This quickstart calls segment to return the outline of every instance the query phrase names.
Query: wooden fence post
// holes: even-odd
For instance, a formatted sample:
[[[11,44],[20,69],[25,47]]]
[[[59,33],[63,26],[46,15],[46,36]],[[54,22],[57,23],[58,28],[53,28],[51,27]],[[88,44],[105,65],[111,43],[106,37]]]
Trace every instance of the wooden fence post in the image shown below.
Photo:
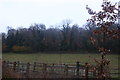
[[[13,71],[16,71],[16,64],[18,63],[14,62],[13,65]]]
[[[36,68],[36,62],[34,62],[33,68],[33,72],[35,72]]]
[[[19,67],[20,63],[21,62],[17,61],[17,70],[15,71],[19,72]]]
[[[68,76],[68,65],[65,65],[65,75]]]
[[[52,73],[54,73],[54,64],[52,64],[51,69]]]
[[[29,78],[29,73],[30,67],[30,63],[28,62],[26,66],[26,75],[25,73],[26,78]]]
[[[26,72],[29,73],[30,67],[30,63],[28,62],[27,64],[27,68]]]
[[[47,64],[43,63],[43,78],[46,78],[47,68]]]
[[[78,60],[76,63],[77,70],[76,73],[77,77],[79,77],[79,68],[80,66]]]
[[[6,65],[6,61],[3,61],[2,63],[2,67],[5,67]]]
[[[88,79],[88,70],[89,66],[88,68],[88,63],[85,63],[85,78]]]
[[[47,64],[44,63],[43,66],[43,73],[46,74],[47,68]]]

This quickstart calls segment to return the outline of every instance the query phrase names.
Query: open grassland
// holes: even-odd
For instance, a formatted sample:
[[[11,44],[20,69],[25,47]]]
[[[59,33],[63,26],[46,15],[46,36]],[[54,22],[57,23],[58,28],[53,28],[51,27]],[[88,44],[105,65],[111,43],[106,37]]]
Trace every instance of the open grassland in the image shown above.
[[[87,54],[77,54],[73,53],[69,54],[69,53],[64,54],[58,53],[60,54],[55,54],[49,53],[51,54],[45,53],[34,53],[30,54],[20,53],[3,53],[2,58],[4,59],[2,60],[16,61],[31,62],[35,62],[50,63],[76,63],[78,61],[83,64],[86,62],[90,63],[91,64],[95,64],[94,60],[93,60],[94,58],[99,59],[101,58],[101,55],[99,54],[89,54],[91,53]],[[111,61],[111,66],[117,66],[118,64],[118,55],[116,54],[109,54],[105,57]]]
[[[14,61],[30,62],[32,63],[33,62],[51,63],[76,63],[78,60],[81,64],[85,64],[83,63],[87,62],[91,64],[95,64],[94,60],[93,60],[94,58],[99,59],[101,58],[101,55],[99,54],[92,54],[88,53],[90,54],[86,53],[88,54],[82,54],[70,53],[60,54],[62,53],[57,54],[59,53],[55,54],[49,53],[50,54],[46,53],[33,53],[29,54],[25,53],[27,54],[23,53],[3,53],[2,58],[3,56],[3,60]],[[109,54],[105,57],[110,60],[110,68],[114,68],[114,67],[118,68],[118,57],[120,57],[116,54]],[[116,77],[116,75],[113,76]]]

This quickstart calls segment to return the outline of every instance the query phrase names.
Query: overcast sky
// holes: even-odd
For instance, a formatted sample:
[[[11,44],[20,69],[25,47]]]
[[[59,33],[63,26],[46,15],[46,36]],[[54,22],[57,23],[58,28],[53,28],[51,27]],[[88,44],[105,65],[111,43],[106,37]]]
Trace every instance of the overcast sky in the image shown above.
[[[103,0],[0,0],[0,32],[6,32],[7,30],[7,26],[14,27],[12,28],[17,28],[22,26],[24,27],[28,27],[32,24],[37,23],[42,23],[46,25],[48,27],[52,25],[59,25],[61,24],[63,20],[70,19],[72,22],[72,24],[79,24],[77,25],[81,26],[85,24],[87,19],[90,18],[90,17],[86,9],[86,5],[89,5],[89,7],[96,11],[99,11],[101,9],[101,5]],[[118,2],[120,0],[109,0],[112,1],[114,4],[114,2]]]

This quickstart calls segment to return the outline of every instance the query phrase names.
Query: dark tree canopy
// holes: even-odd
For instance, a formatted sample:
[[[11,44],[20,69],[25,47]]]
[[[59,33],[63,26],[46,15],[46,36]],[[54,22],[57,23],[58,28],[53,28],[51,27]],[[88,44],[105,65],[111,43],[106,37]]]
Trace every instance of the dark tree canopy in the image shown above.
[[[82,52],[96,52],[96,50],[94,46],[93,47],[89,39],[89,38],[92,34],[92,31],[98,27],[95,24],[91,25],[89,24],[91,23],[87,23],[84,28],[79,27],[77,24],[71,25],[67,22],[60,26],[63,28],[56,28],[56,25],[55,28],[50,28],[46,29],[46,26],[43,24],[34,24],[32,25],[28,28],[21,28],[17,29],[9,28],[7,34],[3,33],[2,34],[2,48],[3,52],[38,52],[57,51],[65,51]],[[111,48],[112,52],[118,52],[119,40],[111,40],[107,43],[107,47],[110,48]],[[114,29],[120,28],[120,26],[119,24],[115,24],[111,26],[111,28],[114,27]],[[109,45],[112,44],[111,46]]]

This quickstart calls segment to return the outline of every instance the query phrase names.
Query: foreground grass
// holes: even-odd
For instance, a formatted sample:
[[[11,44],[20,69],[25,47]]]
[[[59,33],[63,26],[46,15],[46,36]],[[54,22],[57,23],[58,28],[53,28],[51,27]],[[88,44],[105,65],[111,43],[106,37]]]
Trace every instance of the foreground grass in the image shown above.
[[[46,53],[35,53],[31,54],[19,53],[3,53],[2,57],[3,57],[4,60],[15,61],[32,62],[30,63],[35,62],[50,63],[76,63],[78,60],[81,64],[85,64],[83,63],[87,62],[91,64],[95,64],[94,60],[92,59],[95,58],[100,59],[101,57],[101,55],[99,54],[89,54],[91,53],[87,54],[77,54],[73,53],[69,54],[69,53],[64,54],[60,54],[59,52],[59,54],[55,54],[49,53],[50,54]],[[110,68],[114,68],[114,67],[118,68],[118,55],[116,54],[109,54],[105,57],[111,61],[110,64]]]

